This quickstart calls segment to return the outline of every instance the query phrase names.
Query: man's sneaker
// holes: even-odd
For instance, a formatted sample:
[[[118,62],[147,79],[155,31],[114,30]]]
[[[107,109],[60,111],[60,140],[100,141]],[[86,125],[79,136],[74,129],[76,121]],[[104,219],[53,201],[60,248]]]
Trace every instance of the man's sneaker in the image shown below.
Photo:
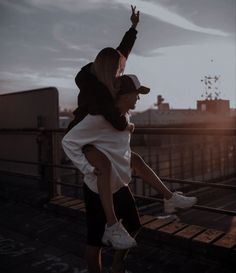
[[[111,245],[116,249],[126,249],[131,248],[137,246],[137,244],[134,238],[132,237],[131,237],[122,224],[120,219],[120,221],[109,227],[106,225],[104,234],[103,235],[102,240],[103,244],[107,245]]]
[[[164,209],[165,213],[171,213],[176,212],[177,207],[178,208],[185,209],[191,208],[197,202],[197,198],[195,197],[187,197],[176,192],[174,192],[172,197],[168,200],[164,199]]]

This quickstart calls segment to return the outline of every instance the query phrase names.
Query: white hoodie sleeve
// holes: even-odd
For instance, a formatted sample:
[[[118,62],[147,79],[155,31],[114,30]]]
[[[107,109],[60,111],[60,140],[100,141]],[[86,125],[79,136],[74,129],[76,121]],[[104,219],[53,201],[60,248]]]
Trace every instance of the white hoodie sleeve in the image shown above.
[[[89,136],[87,132],[88,131],[83,128],[78,127],[80,126],[76,126],[70,130],[64,137],[62,140],[62,146],[66,154],[72,162],[84,175],[88,174],[93,173],[93,172],[95,168],[89,163],[84,154],[82,151],[82,147],[87,144],[92,144],[93,140],[94,142],[94,137]]]

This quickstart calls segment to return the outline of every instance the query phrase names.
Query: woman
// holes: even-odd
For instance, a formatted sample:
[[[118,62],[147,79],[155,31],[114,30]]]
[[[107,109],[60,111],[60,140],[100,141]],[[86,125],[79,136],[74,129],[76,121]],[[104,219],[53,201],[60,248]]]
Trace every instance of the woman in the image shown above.
[[[100,51],[94,62],[83,67],[76,77],[75,81],[80,90],[78,97],[78,107],[74,112],[75,118],[70,124],[67,131],[69,132],[73,127],[84,119],[88,114],[95,115],[103,115],[106,120],[111,123],[114,128],[122,131],[125,130],[133,130],[133,125],[128,122],[125,115],[121,115],[115,104],[115,98],[119,89],[119,82],[116,78],[120,76],[124,69],[126,59],[127,59],[135,41],[137,32],[136,27],[139,21],[139,11],[135,11],[136,7],[131,6],[132,12],[130,19],[132,23],[131,27],[126,33],[117,49],[110,48],[106,48]],[[119,222],[115,214],[110,186],[110,172],[111,174],[110,162],[101,160],[99,166],[96,168],[92,167],[78,151],[79,147],[75,145],[73,153],[77,154],[76,165],[81,171],[85,175],[94,173],[98,175],[97,182],[98,190],[105,213],[107,221],[107,226],[111,227]],[[122,225],[119,225],[120,231],[126,239],[121,241],[117,236],[111,243],[114,247],[120,249],[129,248],[136,245],[135,241],[125,230]],[[64,148],[68,155],[71,151],[67,151],[66,145],[64,142]],[[82,166],[81,162],[84,162]]]
[[[67,131],[69,131],[73,126],[79,122],[89,113],[94,115],[101,114],[118,130],[124,130],[127,126],[127,122],[124,116],[120,116],[120,114],[114,106],[114,99],[119,89],[116,79],[123,73],[126,61],[133,47],[137,34],[136,27],[139,22],[139,11],[135,12],[136,7],[131,6],[132,12],[130,19],[132,24],[129,30],[125,34],[120,44],[116,49],[107,47],[101,50],[96,57],[94,62],[88,64],[80,70],[75,79],[76,84],[80,90],[78,97],[78,106],[74,113],[74,120],[68,125]]]

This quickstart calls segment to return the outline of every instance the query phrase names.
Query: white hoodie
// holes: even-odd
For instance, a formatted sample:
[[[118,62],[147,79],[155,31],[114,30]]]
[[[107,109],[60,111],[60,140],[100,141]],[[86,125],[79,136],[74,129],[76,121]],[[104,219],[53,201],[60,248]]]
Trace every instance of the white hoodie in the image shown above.
[[[82,151],[82,147],[87,144],[91,144],[105,154],[112,164],[111,179],[110,177],[112,192],[114,193],[122,187],[127,186],[131,179],[131,173],[130,160],[131,156],[130,141],[130,130],[119,131],[114,128],[102,115],[88,115],[85,118],[70,130],[63,138],[62,143],[63,148],[66,154],[77,168],[84,174],[84,181],[91,190],[98,193],[97,184],[97,177],[93,174],[94,168],[88,161]]]

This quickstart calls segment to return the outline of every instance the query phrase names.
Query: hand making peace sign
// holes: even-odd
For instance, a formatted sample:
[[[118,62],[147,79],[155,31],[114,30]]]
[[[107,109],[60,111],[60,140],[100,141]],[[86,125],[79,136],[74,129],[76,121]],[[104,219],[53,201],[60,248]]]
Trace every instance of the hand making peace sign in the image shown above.
[[[136,11],[136,6],[132,6],[131,4],[131,7],[132,13],[130,19],[132,23],[132,27],[136,28],[136,27],[139,22],[139,11],[136,12],[135,9]]]

